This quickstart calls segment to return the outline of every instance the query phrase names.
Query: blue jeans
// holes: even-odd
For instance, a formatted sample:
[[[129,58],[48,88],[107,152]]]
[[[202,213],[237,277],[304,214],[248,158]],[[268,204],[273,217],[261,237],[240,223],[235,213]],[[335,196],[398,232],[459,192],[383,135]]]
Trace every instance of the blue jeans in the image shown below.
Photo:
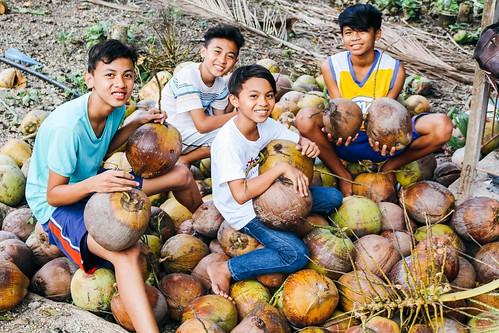
[[[269,228],[265,225],[255,216],[246,226],[241,229],[241,231],[253,237],[266,247],[233,258],[228,261],[228,268],[234,280],[238,281],[256,277],[260,275],[274,273],[290,273],[295,272],[303,268],[306,264],[310,255],[308,249],[303,242],[295,233],[288,231],[281,231]],[[310,190],[313,200],[313,205],[310,213],[318,213],[328,215],[341,205],[342,201],[342,195],[340,191],[334,188],[322,187],[311,187]]]

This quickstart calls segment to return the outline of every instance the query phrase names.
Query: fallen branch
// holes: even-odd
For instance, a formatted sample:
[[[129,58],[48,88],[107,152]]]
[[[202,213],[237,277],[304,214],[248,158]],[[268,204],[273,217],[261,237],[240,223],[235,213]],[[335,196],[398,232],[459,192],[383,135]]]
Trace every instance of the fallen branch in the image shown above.
[[[143,12],[143,10],[139,8],[130,7],[130,6],[123,5],[112,3],[100,0],[84,0],[87,2],[104,6],[116,9],[129,11],[138,12]]]

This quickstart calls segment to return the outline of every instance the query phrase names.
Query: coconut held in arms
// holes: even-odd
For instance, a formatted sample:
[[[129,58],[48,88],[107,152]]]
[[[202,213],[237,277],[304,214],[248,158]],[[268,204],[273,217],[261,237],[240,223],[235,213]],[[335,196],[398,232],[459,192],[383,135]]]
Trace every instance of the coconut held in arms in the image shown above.
[[[323,121],[326,132],[331,135],[333,140],[336,141],[340,138],[345,142],[350,137],[354,138],[361,126],[363,118],[361,109],[356,103],[351,100],[343,98],[336,98],[334,99],[330,99],[328,104],[326,106],[323,115]]]
[[[412,135],[412,127],[411,116],[405,107],[396,100],[386,97],[376,98],[370,105],[367,111],[367,116],[365,120],[366,135],[375,142],[379,142],[380,147],[385,145],[389,149],[394,146],[396,150],[401,150],[411,143]]]
[[[127,143],[125,153],[128,160],[135,174],[143,178],[153,178],[166,173],[172,169],[179,158],[181,153],[182,145],[181,135],[175,127],[170,124],[146,123],[138,128],[130,137]]]

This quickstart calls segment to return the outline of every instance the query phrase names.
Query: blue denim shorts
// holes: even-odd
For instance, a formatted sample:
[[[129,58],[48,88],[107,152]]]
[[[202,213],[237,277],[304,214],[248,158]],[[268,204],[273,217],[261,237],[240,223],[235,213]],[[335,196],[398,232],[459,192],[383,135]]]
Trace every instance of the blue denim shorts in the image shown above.
[[[367,134],[363,131],[359,131],[357,139],[348,146],[336,146],[333,142],[333,146],[340,159],[350,162],[355,162],[363,160],[369,160],[376,163],[382,162],[394,156],[388,154],[384,156],[380,153],[373,150],[369,143]],[[415,140],[421,136],[415,129],[415,123],[418,118],[427,114],[426,112],[421,114],[417,115],[412,118],[412,137],[411,142]],[[395,156],[403,152],[407,147],[404,148],[395,152]]]

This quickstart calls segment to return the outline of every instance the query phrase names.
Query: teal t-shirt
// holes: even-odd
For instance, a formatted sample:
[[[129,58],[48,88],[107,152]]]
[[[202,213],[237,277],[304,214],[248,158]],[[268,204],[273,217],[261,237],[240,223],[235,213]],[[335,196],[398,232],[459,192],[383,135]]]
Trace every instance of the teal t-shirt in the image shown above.
[[[108,116],[104,130],[101,136],[97,138],[90,124],[87,107],[90,92],[78,98],[63,104],[54,110],[41,125],[36,137],[35,143],[30,161],[26,187],[26,199],[36,219],[43,224],[47,222],[56,208],[47,203],[46,197],[49,169],[64,177],[69,177],[70,184],[79,182],[97,174],[100,164],[104,157],[111,141],[123,120],[125,112],[125,106],[117,108]]]

